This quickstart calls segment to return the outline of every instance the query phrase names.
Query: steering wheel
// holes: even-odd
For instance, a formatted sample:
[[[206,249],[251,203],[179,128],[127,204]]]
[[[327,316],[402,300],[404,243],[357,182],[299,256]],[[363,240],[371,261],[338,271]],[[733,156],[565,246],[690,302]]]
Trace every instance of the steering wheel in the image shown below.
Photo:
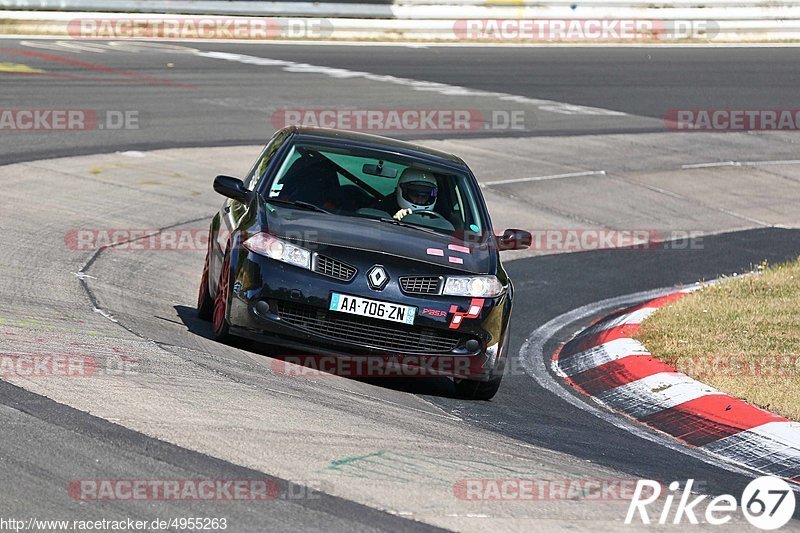
[[[425,216],[427,216],[434,219],[447,221],[447,219],[443,216],[437,212],[428,210],[420,209],[416,209],[418,210],[413,210],[411,214]]]

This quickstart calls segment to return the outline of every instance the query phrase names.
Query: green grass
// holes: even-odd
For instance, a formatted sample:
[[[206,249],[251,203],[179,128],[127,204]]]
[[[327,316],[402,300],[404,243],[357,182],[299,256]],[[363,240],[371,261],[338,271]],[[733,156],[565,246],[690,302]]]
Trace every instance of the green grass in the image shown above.
[[[775,266],[759,265],[759,274],[729,280],[720,284],[706,287],[682,298],[669,307],[660,310],[643,323],[637,337],[653,355],[676,367],[680,371],[723,391],[794,420],[800,420],[800,260]]]

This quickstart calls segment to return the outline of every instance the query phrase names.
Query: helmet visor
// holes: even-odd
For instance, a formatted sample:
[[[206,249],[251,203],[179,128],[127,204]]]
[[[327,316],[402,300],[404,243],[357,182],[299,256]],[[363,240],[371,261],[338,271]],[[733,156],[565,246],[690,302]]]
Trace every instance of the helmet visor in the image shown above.
[[[436,185],[426,182],[409,182],[400,185],[403,196],[406,200],[415,205],[426,206],[431,205],[436,201],[437,191]]]

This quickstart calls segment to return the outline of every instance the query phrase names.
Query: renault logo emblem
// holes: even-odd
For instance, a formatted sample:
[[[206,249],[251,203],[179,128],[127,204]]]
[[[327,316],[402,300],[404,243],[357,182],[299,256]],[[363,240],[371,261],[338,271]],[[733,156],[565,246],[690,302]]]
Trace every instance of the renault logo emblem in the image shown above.
[[[384,289],[389,280],[389,277],[384,268],[379,265],[375,265],[366,273],[369,287],[374,290],[379,291]]]

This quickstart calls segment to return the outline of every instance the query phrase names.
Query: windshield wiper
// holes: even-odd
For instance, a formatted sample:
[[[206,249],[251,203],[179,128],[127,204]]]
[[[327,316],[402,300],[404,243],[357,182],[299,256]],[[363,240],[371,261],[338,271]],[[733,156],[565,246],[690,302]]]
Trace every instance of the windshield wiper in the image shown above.
[[[314,204],[308,202],[300,201],[293,201],[273,199],[268,199],[266,203],[275,203],[292,206],[298,208],[331,214],[330,212]]]
[[[389,223],[400,226],[414,229],[428,233],[436,234],[437,236],[442,234],[432,229],[412,224],[406,223],[396,219],[392,218],[383,217],[379,219],[382,223],[383,222]]]

